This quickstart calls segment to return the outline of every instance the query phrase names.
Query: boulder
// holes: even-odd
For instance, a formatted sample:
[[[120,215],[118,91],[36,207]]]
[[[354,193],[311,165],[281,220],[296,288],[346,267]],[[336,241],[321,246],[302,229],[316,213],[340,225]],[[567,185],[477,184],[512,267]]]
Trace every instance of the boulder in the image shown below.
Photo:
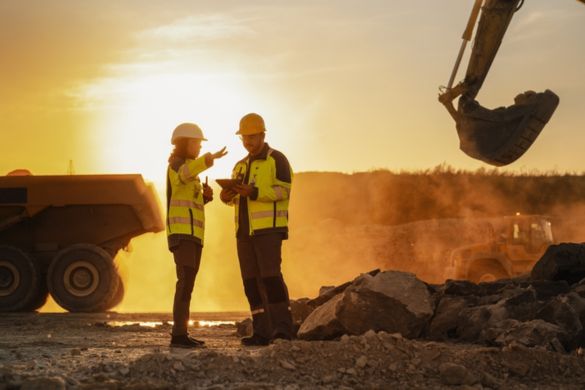
[[[330,339],[345,334],[359,335],[369,330],[399,333],[409,338],[419,337],[434,311],[433,299],[426,284],[416,278],[413,274],[393,271],[379,272],[373,276],[369,274],[362,275],[355,280],[345,290],[314,310],[300,327],[298,337],[308,339]]]
[[[543,255],[534,266],[531,273],[532,280],[564,280],[571,284],[577,283],[585,277],[585,244],[569,243],[561,243],[561,244],[549,246]]]

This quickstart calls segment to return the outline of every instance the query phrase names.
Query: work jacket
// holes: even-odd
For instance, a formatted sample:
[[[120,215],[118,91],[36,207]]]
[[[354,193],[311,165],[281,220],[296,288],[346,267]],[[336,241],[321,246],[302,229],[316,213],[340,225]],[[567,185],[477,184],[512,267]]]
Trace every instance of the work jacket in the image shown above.
[[[203,246],[205,221],[203,191],[203,187],[198,176],[202,172],[213,165],[213,159],[207,158],[207,154],[195,159],[185,159],[175,156],[170,157],[167,172],[167,235],[169,239],[169,247],[172,248],[178,240],[185,239],[194,240]]]
[[[248,156],[237,163],[232,172],[232,178],[241,180],[246,184],[254,185],[253,193],[248,197],[241,197],[237,194],[228,204],[235,205],[235,227],[237,235],[240,224],[240,202],[247,202],[247,222],[248,232],[242,232],[251,236],[264,233],[283,232],[286,239],[288,231],[288,211],[293,172],[287,159],[282,153],[269,147],[266,143],[261,153],[255,157]]]

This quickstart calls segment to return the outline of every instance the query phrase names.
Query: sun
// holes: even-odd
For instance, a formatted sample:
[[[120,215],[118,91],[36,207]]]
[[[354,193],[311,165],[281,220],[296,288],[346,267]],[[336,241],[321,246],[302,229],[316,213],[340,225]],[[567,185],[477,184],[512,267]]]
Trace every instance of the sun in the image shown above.
[[[108,110],[99,125],[99,139],[94,137],[94,142],[100,146],[92,149],[99,154],[98,163],[102,171],[113,173],[140,173],[148,180],[159,184],[164,183],[168,157],[172,148],[170,141],[171,133],[178,124],[185,122],[194,122],[201,127],[208,141],[203,144],[202,153],[209,151],[214,152],[226,145],[229,154],[223,159],[216,161],[215,166],[209,172],[209,179],[228,176],[234,164],[246,153],[235,133],[241,116],[260,106],[253,92],[242,85],[239,78],[229,76],[185,74],[168,74],[129,76],[105,82],[99,88],[109,90]]]

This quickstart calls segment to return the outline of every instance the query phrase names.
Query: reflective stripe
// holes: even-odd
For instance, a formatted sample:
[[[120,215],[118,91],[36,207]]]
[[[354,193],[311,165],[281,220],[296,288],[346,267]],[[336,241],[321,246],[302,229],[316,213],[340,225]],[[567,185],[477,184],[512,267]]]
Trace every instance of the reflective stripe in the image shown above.
[[[262,211],[252,212],[251,214],[251,218],[253,219],[270,218],[274,216],[274,211],[270,210],[265,210],[267,211]],[[277,210],[276,213],[276,217],[287,217],[288,213],[286,210]]]
[[[186,217],[169,217],[169,223],[172,224],[189,224],[191,223],[190,218]]]
[[[191,221],[190,218],[186,217],[169,217],[169,222],[171,225],[174,224],[182,224],[191,225]],[[201,221],[194,219],[193,221],[193,225],[201,228],[205,227],[203,221]]]
[[[258,308],[260,309],[251,310],[251,314],[253,315],[263,313],[265,312],[264,308]]]
[[[173,199],[175,200],[171,200],[170,204],[171,206],[182,207],[188,207],[193,208],[199,210],[204,210],[203,205],[195,203],[194,201],[186,200],[181,200]]]

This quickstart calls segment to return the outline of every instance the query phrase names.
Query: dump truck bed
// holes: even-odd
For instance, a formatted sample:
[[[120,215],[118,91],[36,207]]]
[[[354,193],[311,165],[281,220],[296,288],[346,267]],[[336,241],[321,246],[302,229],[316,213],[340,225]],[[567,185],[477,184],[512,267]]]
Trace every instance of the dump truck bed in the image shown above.
[[[0,206],[25,206],[28,217],[32,217],[49,206],[60,207],[74,205],[129,205],[135,210],[142,224],[144,232],[157,232],[164,229],[159,204],[150,186],[145,183],[141,175],[137,174],[124,174],[120,175],[79,175],[57,176],[26,176],[0,177]]]
[[[114,252],[127,244],[131,238],[149,232],[159,232],[165,229],[159,202],[151,185],[147,185],[140,174],[119,175],[24,176],[14,176],[0,177],[0,244],[7,244],[25,248],[31,252],[52,252],[66,246],[79,242],[96,244]]]

